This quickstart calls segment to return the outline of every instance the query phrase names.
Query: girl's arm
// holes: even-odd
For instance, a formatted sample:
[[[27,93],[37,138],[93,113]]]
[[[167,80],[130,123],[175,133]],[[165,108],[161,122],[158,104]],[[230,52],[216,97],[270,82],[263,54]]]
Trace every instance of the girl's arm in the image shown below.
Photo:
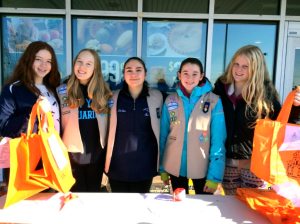
[[[4,87],[0,96],[0,134],[1,136],[14,138],[15,137],[19,137],[22,131],[27,129],[28,118],[29,118],[27,114],[22,113],[18,114],[16,114],[16,104],[13,95],[10,90],[9,86],[5,86],[7,87]]]
[[[163,166],[163,160],[165,149],[165,147],[166,143],[170,128],[170,124],[169,115],[166,105],[167,104],[163,104],[162,111],[161,119],[160,124],[160,140],[159,159],[159,171],[162,175],[161,176],[163,181],[167,184],[168,179],[168,175],[166,174],[164,169]]]
[[[211,181],[215,183],[221,183],[223,179],[225,164],[226,153],[225,146],[226,136],[227,138],[225,120],[221,99],[219,99],[217,103],[212,112],[211,124],[210,129],[211,127],[211,140],[210,144],[211,144],[210,148],[209,163],[207,178],[208,181]]]

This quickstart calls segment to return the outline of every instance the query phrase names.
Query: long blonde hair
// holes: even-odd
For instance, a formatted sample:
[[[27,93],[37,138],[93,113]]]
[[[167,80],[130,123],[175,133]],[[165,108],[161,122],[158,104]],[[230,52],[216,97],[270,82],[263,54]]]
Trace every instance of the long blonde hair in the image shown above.
[[[226,69],[225,73],[219,79],[225,84],[229,84],[234,83],[234,81],[232,73],[232,69],[235,61],[238,56],[244,56],[248,59],[249,67],[249,78],[245,84],[242,90],[242,96],[246,103],[246,110],[244,114],[253,116],[256,118],[260,118],[269,117],[270,113],[274,112],[273,101],[275,100],[279,101],[278,93],[270,79],[265,60],[264,56],[262,52],[257,46],[251,45],[247,45],[237,50]]]
[[[87,51],[93,55],[94,59],[94,71],[92,76],[88,84],[87,93],[88,91],[88,98],[92,99],[91,108],[97,113],[108,113],[109,109],[107,103],[108,99],[112,96],[112,92],[105,81],[102,74],[101,67],[100,58],[98,54],[95,50],[91,49],[82,49],[77,55],[73,62],[73,68],[78,57],[82,52]],[[74,108],[82,106],[84,103],[84,97],[80,87],[80,83],[75,74],[73,70],[67,84],[67,89],[68,97],[67,101],[70,107]]]

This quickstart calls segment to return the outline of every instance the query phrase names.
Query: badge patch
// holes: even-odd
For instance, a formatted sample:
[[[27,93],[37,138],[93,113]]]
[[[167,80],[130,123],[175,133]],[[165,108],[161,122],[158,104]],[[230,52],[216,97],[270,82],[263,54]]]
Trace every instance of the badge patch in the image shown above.
[[[65,94],[67,91],[67,86],[65,85],[62,86],[58,88],[58,93],[61,94]]]
[[[168,111],[174,110],[178,108],[178,103],[173,101],[167,104]]]
[[[210,103],[211,102],[205,102],[203,108],[203,112],[206,113],[209,111]]]
[[[160,109],[160,108],[156,108],[156,115],[159,120],[161,116]]]
[[[112,108],[112,107],[114,103],[113,99],[109,99],[107,102],[108,107],[111,108]]]
[[[201,143],[206,142],[208,141],[207,131],[202,131],[200,134],[199,138],[200,142],[203,142]]]

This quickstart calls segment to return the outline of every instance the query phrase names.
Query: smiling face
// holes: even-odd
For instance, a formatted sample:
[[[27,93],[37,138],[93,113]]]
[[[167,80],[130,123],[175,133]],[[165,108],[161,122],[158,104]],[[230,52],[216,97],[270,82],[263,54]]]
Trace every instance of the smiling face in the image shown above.
[[[183,66],[180,72],[178,72],[178,77],[181,83],[185,89],[188,93],[191,93],[193,89],[197,86],[198,86],[199,82],[203,79],[204,75],[197,64],[188,63],[184,65]]]
[[[234,60],[232,68],[232,73],[235,83],[242,84],[242,85],[246,83],[249,78],[249,61],[246,56],[242,55],[240,55]]]
[[[93,55],[88,51],[82,51],[78,56],[75,62],[73,71],[75,75],[81,84],[86,85],[89,81],[94,73],[95,64],[95,60]]]
[[[130,60],[126,65],[124,68],[124,79],[127,84],[128,84],[129,88],[142,88],[146,76],[146,72],[143,65],[137,60]]]
[[[43,49],[43,50],[38,51],[35,57],[32,67],[35,72],[35,83],[38,84],[42,84],[43,82],[44,77],[51,71],[52,65],[52,57],[51,53],[47,50]]]

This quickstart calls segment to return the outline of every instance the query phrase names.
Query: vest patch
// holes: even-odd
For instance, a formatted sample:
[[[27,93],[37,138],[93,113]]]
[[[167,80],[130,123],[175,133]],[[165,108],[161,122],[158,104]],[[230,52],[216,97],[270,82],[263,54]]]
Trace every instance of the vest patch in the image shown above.
[[[175,125],[180,123],[181,122],[176,119],[178,119],[175,112],[173,111],[172,111],[169,113],[170,117],[170,122],[174,125]]]
[[[202,131],[201,133],[200,131],[200,135],[199,138],[200,142],[207,142],[209,140],[207,135],[207,131]]]
[[[174,110],[178,108],[178,103],[173,101],[167,104],[168,111]]]
[[[58,88],[58,93],[61,94],[66,94],[67,90],[67,89],[66,85],[62,86]]]
[[[114,104],[114,100],[113,99],[109,99],[107,102],[108,107],[111,108],[112,108],[113,104]]]
[[[160,109],[160,108],[156,108],[156,115],[159,120],[161,116]]]
[[[211,102],[205,102],[203,108],[203,113],[207,113],[209,111],[210,103]]]

